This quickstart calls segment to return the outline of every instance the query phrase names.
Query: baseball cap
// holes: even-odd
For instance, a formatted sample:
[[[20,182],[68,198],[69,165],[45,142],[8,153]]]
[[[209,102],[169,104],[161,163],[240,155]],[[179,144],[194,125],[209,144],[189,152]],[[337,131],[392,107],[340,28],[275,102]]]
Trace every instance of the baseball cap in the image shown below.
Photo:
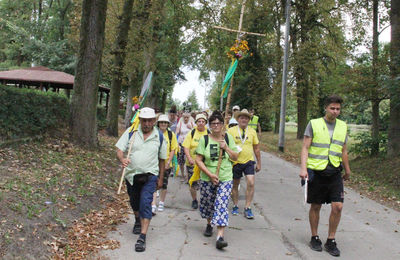
[[[237,105],[236,105],[232,107],[232,110],[240,110],[240,107]]]

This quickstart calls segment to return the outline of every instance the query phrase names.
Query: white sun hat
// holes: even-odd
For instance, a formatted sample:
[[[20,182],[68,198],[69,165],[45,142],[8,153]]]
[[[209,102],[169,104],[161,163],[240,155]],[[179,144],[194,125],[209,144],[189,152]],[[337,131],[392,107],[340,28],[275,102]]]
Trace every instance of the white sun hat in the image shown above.
[[[142,118],[147,119],[156,118],[155,110],[151,108],[147,107],[145,107],[140,110],[139,118]]]
[[[157,123],[160,122],[166,122],[170,123],[168,116],[164,114],[163,114],[161,115],[160,115],[157,121]]]

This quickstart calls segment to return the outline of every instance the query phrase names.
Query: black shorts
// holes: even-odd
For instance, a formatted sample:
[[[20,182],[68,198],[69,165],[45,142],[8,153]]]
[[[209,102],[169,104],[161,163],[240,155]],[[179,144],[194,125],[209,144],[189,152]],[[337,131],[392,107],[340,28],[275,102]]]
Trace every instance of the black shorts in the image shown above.
[[[172,169],[172,168],[169,169],[164,171],[163,183],[162,188],[163,189],[167,189],[168,183],[168,179],[171,173]]]
[[[244,164],[237,164],[233,166],[233,179],[240,179],[243,175],[247,176],[248,175],[255,175],[255,169],[254,167],[255,163],[256,162],[251,160]]]
[[[341,172],[339,172],[325,176],[323,171],[314,171],[308,168],[307,170],[309,177],[308,186],[307,203],[320,204],[335,202],[342,202],[343,204],[344,198],[344,194],[343,181],[342,177]]]

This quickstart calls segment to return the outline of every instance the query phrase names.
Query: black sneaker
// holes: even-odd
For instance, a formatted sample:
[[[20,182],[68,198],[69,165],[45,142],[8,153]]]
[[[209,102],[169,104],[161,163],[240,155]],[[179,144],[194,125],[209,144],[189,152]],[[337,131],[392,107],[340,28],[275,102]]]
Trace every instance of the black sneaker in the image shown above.
[[[216,248],[219,249],[223,249],[223,248],[228,246],[228,243],[225,241],[224,241],[223,237],[220,237],[216,242]]]
[[[331,255],[336,257],[340,256],[340,251],[337,247],[336,241],[334,239],[330,241],[327,240],[327,241],[324,246],[327,252]]]
[[[140,234],[141,232],[141,226],[140,222],[135,222],[133,229],[133,234]]]
[[[205,235],[203,236],[210,237],[212,236],[213,228],[210,224],[207,224],[206,228],[203,234]]]
[[[198,201],[197,200],[193,200],[192,203],[192,207],[193,209],[197,209],[198,207]]]
[[[315,251],[322,251],[322,243],[319,237],[317,236],[313,237],[312,236],[310,243],[310,248]]]

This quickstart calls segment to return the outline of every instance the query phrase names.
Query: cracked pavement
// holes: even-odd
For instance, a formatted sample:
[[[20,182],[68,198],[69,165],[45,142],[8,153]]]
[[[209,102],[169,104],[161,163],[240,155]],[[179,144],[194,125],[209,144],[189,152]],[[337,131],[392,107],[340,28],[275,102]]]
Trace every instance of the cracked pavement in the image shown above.
[[[213,237],[204,237],[202,233],[206,225],[206,220],[201,219],[199,212],[191,209],[191,197],[187,185],[182,183],[179,177],[170,178],[165,206],[165,210],[156,214],[152,219],[147,236],[146,251],[142,253],[134,252],[134,245],[138,236],[132,233],[134,219],[132,214],[127,223],[120,225],[117,231],[110,233],[108,237],[120,241],[121,247],[115,250],[105,250],[99,253],[101,258],[112,259],[329,259],[333,258],[326,252],[314,252],[309,247],[310,233],[308,219],[308,206],[304,204],[304,197],[298,176],[299,167],[270,154],[262,152],[262,171],[257,174],[253,210],[256,217],[252,220],[246,220],[243,215],[245,181],[242,179],[239,201],[239,209],[241,214],[237,216],[230,215],[229,226],[225,232],[225,238],[230,245],[224,250],[220,251],[215,248],[215,227]],[[338,228],[336,238],[342,259],[400,259],[400,213],[362,196],[353,190],[345,188],[345,199],[341,222]],[[319,232],[321,239],[324,243],[327,236],[330,209],[329,205],[322,205]]]

